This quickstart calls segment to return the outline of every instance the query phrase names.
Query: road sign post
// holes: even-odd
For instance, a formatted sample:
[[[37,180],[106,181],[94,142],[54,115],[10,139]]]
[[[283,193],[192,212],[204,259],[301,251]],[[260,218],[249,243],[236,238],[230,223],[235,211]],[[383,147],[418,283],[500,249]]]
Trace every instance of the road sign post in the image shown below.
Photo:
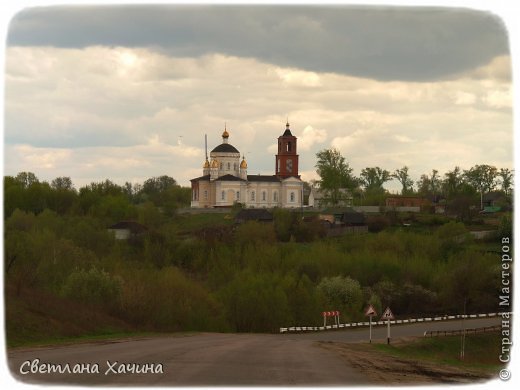
[[[387,344],[390,344],[390,319],[387,319]]]
[[[365,312],[365,316],[369,316],[369,343],[373,342],[372,341],[372,317],[376,316],[377,314],[373,306],[371,305],[369,305]]]
[[[387,307],[381,318],[381,320],[387,320],[387,344],[390,344],[390,320],[394,320],[395,318],[392,312],[389,307]]]

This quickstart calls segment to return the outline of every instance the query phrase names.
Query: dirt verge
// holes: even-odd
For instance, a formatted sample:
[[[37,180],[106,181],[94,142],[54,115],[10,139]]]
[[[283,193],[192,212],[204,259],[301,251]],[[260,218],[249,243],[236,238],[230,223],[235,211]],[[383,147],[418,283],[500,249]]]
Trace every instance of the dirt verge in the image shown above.
[[[496,375],[470,369],[450,366],[437,363],[428,362],[392,356],[386,353],[381,353],[375,350],[372,346],[364,344],[333,342],[325,342],[319,341],[318,346],[333,351],[338,354],[351,366],[365,374],[369,380],[375,383],[383,383],[390,385],[422,384],[475,383],[487,381],[498,377]]]

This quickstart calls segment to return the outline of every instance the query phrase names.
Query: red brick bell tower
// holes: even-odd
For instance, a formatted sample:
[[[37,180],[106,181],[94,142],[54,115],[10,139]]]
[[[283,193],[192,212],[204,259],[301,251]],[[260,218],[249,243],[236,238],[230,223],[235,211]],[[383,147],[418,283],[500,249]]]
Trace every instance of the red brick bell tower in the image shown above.
[[[288,121],[286,124],[286,129],[282,136],[278,137],[278,152],[275,158],[275,175],[281,178],[285,178],[294,176],[299,178],[298,169],[298,159],[299,157],[297,153],[297,138],[291,134]]]

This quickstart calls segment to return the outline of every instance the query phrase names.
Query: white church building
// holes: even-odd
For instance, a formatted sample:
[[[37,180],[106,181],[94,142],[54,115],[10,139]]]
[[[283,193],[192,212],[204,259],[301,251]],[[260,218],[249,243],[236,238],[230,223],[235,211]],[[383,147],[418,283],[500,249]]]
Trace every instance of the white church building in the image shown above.
[[[278,139],[278,152],[275,157],[275,175],[247,175],[248,166],[245,159],[235,147],[228,142],[229,133],[225,127],[222,137],[222,143],[214,148],[204,162],[202,176],[191,180],[192,197],[191,202],[191,208],[207,208],[230,207],[235,203],[240,203],[249,208],[271,208],[275,207],[292,208],[298,208],[302,206],[303,183],[298,173],[297,137],[293,136],[287,122],[285,131]]]

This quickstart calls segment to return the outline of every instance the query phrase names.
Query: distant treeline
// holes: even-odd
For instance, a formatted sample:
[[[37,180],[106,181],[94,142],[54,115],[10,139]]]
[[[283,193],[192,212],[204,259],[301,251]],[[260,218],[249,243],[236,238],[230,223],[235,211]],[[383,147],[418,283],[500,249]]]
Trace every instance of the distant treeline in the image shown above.
[[[138,211],[135,206],[149,202],[160,209],[167,215],[173,215],[177,208],[189,206],[191,190],[178,185],[175,179],[165,175],[148,179],[142,184],[134,184],[127,182],[122,186],[116,184],[108,180],[97,182],[81,187],[77,191],[69,177],[59,177],[49,182],[39,180],[33,172],[21,172],[17,176],[4,176],[4,211],[6,217],[10,216],[15,209],[19,209],[37,214],[46,209],[51,210],[61,215],[88,215],[113,221],[138,217]]]

